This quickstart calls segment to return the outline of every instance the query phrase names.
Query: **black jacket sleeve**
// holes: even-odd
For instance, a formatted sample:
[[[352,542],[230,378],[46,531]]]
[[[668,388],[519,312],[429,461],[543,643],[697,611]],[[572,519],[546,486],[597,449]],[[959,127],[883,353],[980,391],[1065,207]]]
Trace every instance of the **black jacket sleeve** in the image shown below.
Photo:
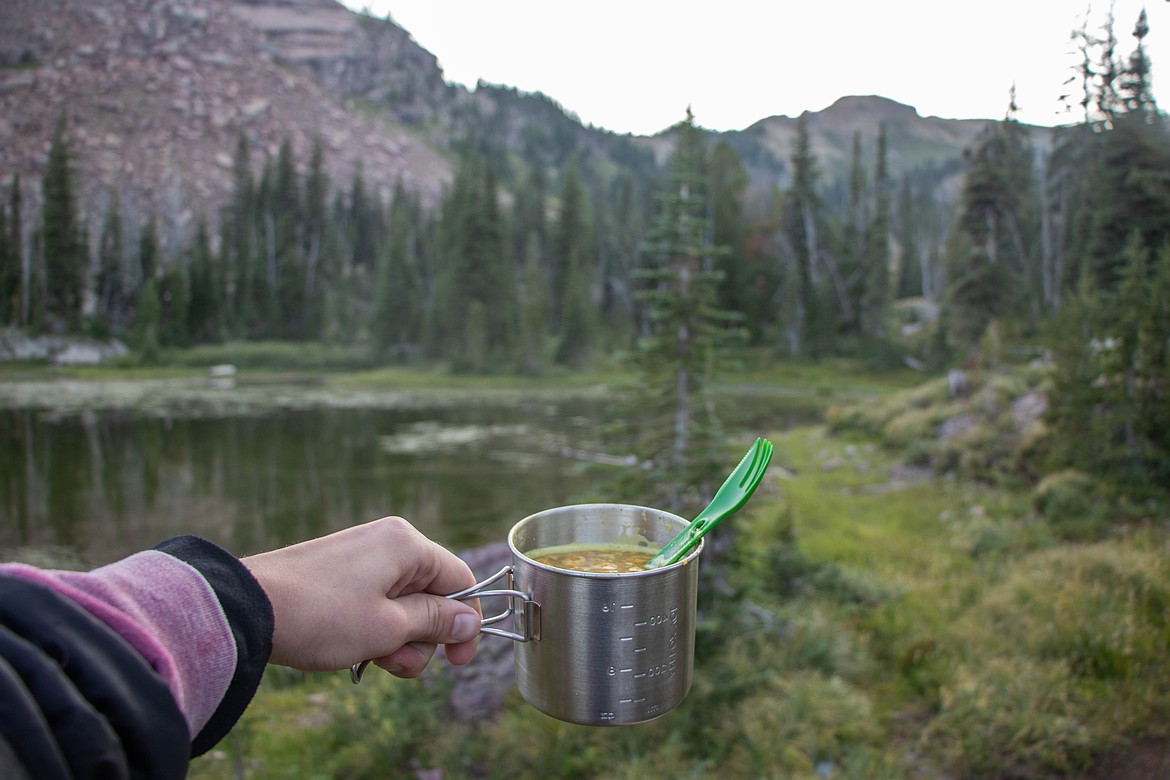
[[[271,650],[273,619],[270,603],[259,584],[236,558],[209,542],[193,537],[181,537],[163,543],[156,549],[182,560],[198,570],[214,591],[227,618],[237,650],[237,663],[229,688],[205,728],[191,741],[186,721],[166,683],[135,648],[94,615],[49,587],[0,572],[0,778],[176,778],[186,776],[190,757],[207,751],[231,729],[256,692]]]
[[[224,550],[198,537],[182,536],[164,542],[156,548],[184,561],[198,570],[213,588],[225,613],[236,643],[237,665],[231,684],[218,708],[208,723],[196,737],[192,745],[192,756],[204,754],[229,732],[254,696],[271,652],[274,621],[271,605],[262,588],[243,564]]]
[[[44,586],[0,574],[0,724],[0,736],[28,775],[37,778],[109,777],[180,778],[186,775],[189,747],[186,722],[165,682],[130,644],[81,607]]]

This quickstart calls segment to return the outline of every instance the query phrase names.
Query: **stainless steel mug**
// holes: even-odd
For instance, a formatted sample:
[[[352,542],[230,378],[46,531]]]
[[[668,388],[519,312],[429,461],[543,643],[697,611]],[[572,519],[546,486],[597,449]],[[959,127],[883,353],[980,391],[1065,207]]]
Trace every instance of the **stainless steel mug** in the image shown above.
[[[516,683],[525,700],[541,711],[560,720],[589,725],[623,725],[652,720],[680,705],[690,689],[692,679],[699,548],[673,566],[628,574],[599,574],[570,571],[541,564],[528,557],[529,552],[558,545],[586,543],[611,544],[619,540],[644,537],[656,551],[688,523],[682,518],[661,510],[620,504],[589,504],[548,509],[523,519],[509,531],[514,589],[529,595],[539,610],[536,631],[529,641],[515,644]],[[517,634],[527,628],[518,609]]]
[[[624,574],[602,574],[564,570],[532,560],[528,554],[545,548],[580,543],[606,545],[642,538],[656,551],[687,525],[687,520],[663,510],[624,504],[581,504],[545,510],[519,521],[507,535],[513,561],[498,573],[449,598],[465,599],[501,596],[508,600],[505,611],[484,619],[482,633],[514,639],[515,675],[520,694],[533,706],[554,718],[583,725],[627,725],[653,720],[680,705],[691,687],[700,545],[677,564],[657,569]],[[360,680],[367,661],[350,670],[355,683]],[[512,630],[496,627],[511,618]]]

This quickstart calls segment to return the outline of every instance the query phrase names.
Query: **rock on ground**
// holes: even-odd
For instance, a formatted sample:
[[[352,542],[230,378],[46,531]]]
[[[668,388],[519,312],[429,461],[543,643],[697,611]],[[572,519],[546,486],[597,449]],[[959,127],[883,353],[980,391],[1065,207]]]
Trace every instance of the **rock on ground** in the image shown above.
[[[493,636],[481,636],[476,658],[464,667],[447,666],[454,682],[450,698],[451,708],[459,719],[468,720],[490,716],[498,710],[514,684],[513,641]],[[490,576],[511,562],[511,553],[506,543],[500,542],[463,552],[460,556],[471,568],[479,582]],[[483,601],[485,616],[496,614],[505,607],[499,598]]]

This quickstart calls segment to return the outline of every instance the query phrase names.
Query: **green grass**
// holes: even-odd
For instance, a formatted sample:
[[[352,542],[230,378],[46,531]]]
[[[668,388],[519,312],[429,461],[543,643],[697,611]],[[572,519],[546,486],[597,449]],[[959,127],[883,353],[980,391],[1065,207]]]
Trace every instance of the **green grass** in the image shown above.
[[[1031,372],[990,377],[965,400],[949,400],[939,381],[900,371],[874,375],[847,361],[755,367],[747,359],[714,388],[721,401],[760,404],[761,432],[777,444],[772,468],[750,504],[716,532],[735,536],[716,589],[705,592],[692,692],[679,708],[656,722],[616,730],[560,724],[526,705],[514,691],[495,718],[463,723],[451,718],[441,662],[419,682],[380,676],[353,687],[343,673],[301,676],[274,668],[238,727],[213,753],[193,763],[192,777],[411,777],[432,769],[451,779],[541,776],[572,778],[854,778],[1073,777],[1130,740],[1170,737],[1170,511],[1165,503],[1144,504],[1140,513],[1104,512],[1097,485],[1078,474],[1056,475],[1033,491],[1016,431],[1003,430],[1011,400],[1042,382]],[[325,370],[318,381],[331,385],[448,392],[612,392],[629,378],[614,368],[534,377],[454,376],[434,367]],[[201,376],[204,368],[69,369],[69,375],[84,378]],[[801,407],[828,412],[827,422],[792,428],[767,424],[768,411]],[[964,413],[977,422],[968,437],[941,443],[935,435],[940,422]],[[242,378],[287,377],[287,368],[247,368]]]
[[[1012,772],[1040,779],[1084,771],[1099,757],[1130,739],[1167,735],[1170,711],[1170,541],[1161,522],[1093,544],[1063,544],[1034,509],[1029,492],[922,473],[914,480],[898,478],[896,454],[863,438],[835,436],[819,425],[774,434],[775,463],[750,505],[734,518],[735,542],[724,577],[731,596],[714,596],[700,629],[692,693],[678,709],[656,722],[620,729],[595,729],[560,723],[540,714],[513,694],[496,718],[468,723],[452,722],[445,713],[441,667],[427,671],[431,684],[381,678],[376,687],[349,686],[340,675],[263,688],[235,737],[248,777],[295,776],[294,767],[322,767],[349,777],[411,776],[400,768],[439,769],[444,778],[543,776],[574,778],[692,777],[815,778],[993,777]],[[197,763],[196,777],[228,777],[237,762],[228,748]]]

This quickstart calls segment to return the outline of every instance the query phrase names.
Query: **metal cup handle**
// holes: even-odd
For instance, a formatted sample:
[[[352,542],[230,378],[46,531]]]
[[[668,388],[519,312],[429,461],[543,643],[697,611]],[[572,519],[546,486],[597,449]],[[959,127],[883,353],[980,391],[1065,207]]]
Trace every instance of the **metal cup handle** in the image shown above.
[[[493,575],[464,590],[444,596],[456,600],[467,600],[476,598],[498,596],[507,598],[507,607],[500,613],[483,619],[481,625],[481,633],[499,636],[520,642],[525,642],[539,638],[539,606],[529,595],[514,589],[514,567],[509,564]],[[493,627],[494,625],[507,619],[513,615],[518,615],[522,633]],[[366,660],[353,665],[350,670],[351,681],[355,684],[359,683],[366,668],[372,660]],[[505,580],[503,588],[488,588],[501,579]]]

